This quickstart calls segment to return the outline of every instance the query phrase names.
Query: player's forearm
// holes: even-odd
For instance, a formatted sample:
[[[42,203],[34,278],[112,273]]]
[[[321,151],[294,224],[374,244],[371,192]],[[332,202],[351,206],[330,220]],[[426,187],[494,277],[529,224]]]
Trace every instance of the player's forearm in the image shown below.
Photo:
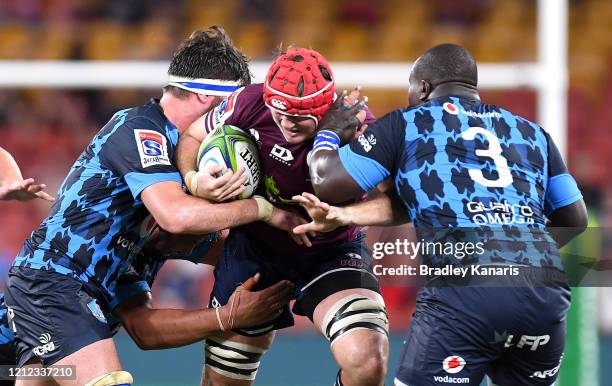
[[[129,329],[125,323],[128,332],[140,348],[146,350],[174,348],[194,343],[203,340],[210,334],[219,330],[219,326],[213,309],[193,310],[155,309],[148,309],[144,312],[141,312],[134,315],[137,319],[134,323],[129,324]]]
[[[197,153],[201,142],[188,133],[184,133],[180,138],[177,147],[176,163],[180,172],[184,176],[190,171],[197,170]]]
[[[257,202],[253,199],[247,199],[234,201],[227,203],[223,203],[213,204],[201,199],[185,195],[181,203],[174,205],[170,209],[169,213],[172,217],[168,224],[168,228],[164,228],[164,224],[159,224],[163,228],[172,233],[177,233],[200,234],[209,233],[250,223],[258,220],[259,212]]]
[[[257,202],[253,199],[238,200],[226,203],[213,204],[203,199],[193,197],[184,193],[179,184],[172,181],[167,181],[151,185],[141,192],[141,197],[145,205],[161,228],[171,233],[180,234],[184,233],[191,234],[202,234],[214,232],[228,228],[246,224],[262,218],[269,218],[270,213],[266,212],[263,203],[261,214]],[[271,205],[268,211],[272,211]]]
[[[348,206],[344,208],[346,210],[347,216],[351,221],[352,225],[370,226],[389,226],[402,224],[410,222],[403,207],[396,199],[392,192],[384,192],[370,198],[366,201],[359,202]]]
[[[10,154],[9,152],[0,147],[0,186],[4,185],[9,184],[16,181],[22,181],[23,179],[19,168],[16,162]]]

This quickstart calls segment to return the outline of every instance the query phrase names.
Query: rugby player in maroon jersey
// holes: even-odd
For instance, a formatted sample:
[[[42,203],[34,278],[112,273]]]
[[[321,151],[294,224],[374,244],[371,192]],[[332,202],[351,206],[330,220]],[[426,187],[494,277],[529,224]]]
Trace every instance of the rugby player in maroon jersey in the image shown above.
[[[383,385],[387,368],[388,346],[388,320],[378,281],[372,272],[372,259],[358,227],[342,227],[328,233],[314,234],[302,239],[272,228],[259,221],[230,230],[224,252],[215,269],[215,284],[211,298],[211,306],[217,307],[226,303],[234,288],[256,272],[261,272],[261,279],[256,288],[287,279],[295,283],[295,303],[293,313],[307,316],[330,342],[331,350],[340,368],[335,385],[356,386]],[[218,169],[199,172],[196,187],[189,182],[196,174],[196,152],[207,133],[222,125],[233,125],[250,133],[259,148],[262,180],[257,192],[278,206],[298,211],[303,210],[291,197],[307,192],[313,192],[307,161],[319,123],[336,98],[333,73],[326,59],[316,51],[300,48],[290,48],[273,62],[263,84],[253,84],[240,89],[214,109],[195,122],[180,139],[177,157],[178,166],[193,194],[213,200],[222,201],[240,194],[245,179],[241,171],[202,183],[201,173],[216,174]],[[285,312],[272,322],[249,329],[236,329],[225,332],[207,340],[203,385],[251,385],[255,378],[261,356],[271,346],[275,330],[293,325],[293,316],[287,306]],[[364,123],[373,121],[371,114]]]

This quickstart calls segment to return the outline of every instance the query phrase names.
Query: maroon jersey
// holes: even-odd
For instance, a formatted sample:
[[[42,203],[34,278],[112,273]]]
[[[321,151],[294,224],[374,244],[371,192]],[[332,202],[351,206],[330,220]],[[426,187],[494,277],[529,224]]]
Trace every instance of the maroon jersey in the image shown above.
[[[269,108],[265,106],[262,95],[263,91],[263,84],[253,84],[240,89],[235,92],[205,116],[205,128],[208,132],[221,125],[232,125],[249,132],[258,146],[262,176],[257,192],[278,206],[291,206],[301,211],[299,204],[292,202],[291,197],[306,192],[314,193],[310,180],[307,156],[313,145],[314,138],[298,144],[291,144],[286,141],[280,129],[274,121]],[[256,222],[236,229],[248,232],[250,236],[277,249],[308,249],[298,246],[285,232],[261,222]],[[344,227],[328,233],[320,233],[312,240],[313,248],[351,240],[355,238],[360,229],[354,227]]]

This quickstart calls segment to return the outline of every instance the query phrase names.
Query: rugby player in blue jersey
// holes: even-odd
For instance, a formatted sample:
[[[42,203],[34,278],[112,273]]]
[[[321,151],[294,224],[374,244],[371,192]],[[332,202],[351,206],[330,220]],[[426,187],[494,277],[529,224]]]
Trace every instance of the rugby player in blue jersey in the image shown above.
[[[501,386],[532,385],[550,386],[555,382],[563,355],[567,313],[570,302],[570,289],[564,274],[558,248],[586,228],[586,211],[582,196],[549,134],[536,124],[499,107],[481,102],[477,88],[477,66],[472,56],[462,47],[445,43],[429,49],[415,63],[410,74],[409,107],[389,113],[370,126],[361,137],[353,140],[351,135],[358,124],[354,111],[343,109],[339,103],[329,112],[316,138],[310,164],[311,177],[317,195],[324,201],[340,202],[359,196],[387,178],[392,178],[398,195],[404,205],[402,216],[408,215],[417,232],[418,239],[427,242],[482,242],[484,252],[461,256],[439,250],[423,254],[422,263],[436,269],[446,266],[486,268],[493,272],[515,272],[519,274],[486,275],[470,274],[466,279],[432,275],[418,296],[416,309],[396,375],[395,386],[457,384],[479,385],[487,374],[493,384]],[[304,203],[307,207],[329,209],[306,195]]]
[[[236,289],[228,305],[215,310],[207,309],[184,310],[178,309],[162,309],[153,307],[151,289],[158,273],[166,261],[180,259],[197,263],[215,263],[223,244],[223,238],[215,233],[196,238],[191,236],[172,235],[160,230],[145,246],[132,263],[131,267],[119,277],[114,297],[106,312],[95,303],[87,304],[93,315],[108,325],[113,336],[123,327],[139,347],[144,350],[173,348],[197,342],[213,334],[227,329],[253,326],[275,318],[292,295],[292,286],[287,282],[281,282],[257,292],[250,292],[259,280],[259,275],[250,278]],[[14,344],[14,334],[9,326],[6,307],[4,303],[4,295],[0,293],[0,366],[16,366],[16,356]],[[0,385],[14,385],[14,381],[9,379],[10,372],[4,367],[0,373]],[[116,373],[112,376],[117,380],[126,374]]]
[[[9,324],[14,334],[18,366],[75,365],[77,378],[71,381],[57,381],[61,384],[96,385],[131,384],[131,378],[121,367],[108,324],[98,317],[98,308],[107,312],[116,294],[119,278],[131,265],[154,229],[152,219],[163,229],[172,233],[204,234],[259,220],[285,230],[305,221],[294,214],[275,208],[263,199],[249,199],[221,204],[212,204],[184,193],[180,174],[173,163],[174,151],[180,133],[229,94],[251,81],[247,60],[220,27],[214,27],[204,31],[195,31],[176,51],[170,63],[168,83],[160,100],[153,99],[145,105],[118,111],[95,136],[73,165],[61,187],[47,217],[25,242],[10,270],[5,293]],[[37,381],[17,380],[18,384],[35,385]],[[216,319],[215,311],[207,315]]]

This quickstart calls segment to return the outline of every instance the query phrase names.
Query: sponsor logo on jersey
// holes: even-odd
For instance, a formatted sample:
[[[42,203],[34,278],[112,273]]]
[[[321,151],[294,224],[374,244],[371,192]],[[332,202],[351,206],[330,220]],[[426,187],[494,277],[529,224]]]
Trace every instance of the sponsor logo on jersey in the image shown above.
[[[358,141],[364,149],[368,153],[376,143],[377,142],[375,137],[374,134],[369,134],[367,137],[363,134],[358,137]]]
[[[166,137],[158,132],[152,130],[136,129],[134,132],[142,167],[145,168],[156,165],[171,165],[171,164],[168,154]]]
[[[449,384],[447,383],[454,384],[469,384],[471,379],[467,377],[457,378],[446,375],[447,376],[434,376],[433,378],[435,382]]]
[[[486,204],[481,202],[471,201],[466,204],[466,207],[471,216],[473,222],[479,225],[498,224],[504,225],[519,224],[531,224],[535,223],[533,210],[529,205],[510,204],[506,201],[500,202],[493,202]]]
[[[275,98],[271,99],[271,105],[277,109],[286,110],[286,103],[282,101]]]
[[[446,375],[447,376],[434,376],[433,378],[435,382],[443,383],[458,384],[469,384],[471,379],[467,377],[457,378]]]
[[[545,379],[549,377],[554,377],[558,372],[560,368],[563,357],[562,355],[559,362],[559,364],[551,369],[544,370],[540,371],[535,371],[530,377],[530,378],[534,378]]]
[[[232,115],[236,102],[238,96],[241,91],[244,90],[244,87],[239,89],[233,93],[225,99],[215,108],[210,116],[211,121],[205,119],[205,126],[208,132],[209,131],[224,124],[228,117]]]
[[[155,220],[152,215],[148,215],[140,224],[138,228],[138,234],[134,236],[139,238],[135,241],[130,238],[133,233],[122,234],[118,236],[116,244],[120,247],[126,249],[128,254],[132,254],[137,255],[142,249],[142,245],[148,241],[149,239],[157,229],[157,224]]]
[[[34,354],[40,357],[50,352],[55,351],[56,347],[53,341],[51,341],[51,335],[48,333],[43,333],[39,338],[39,343],[40,341],[41,345],[36,347],[32,350]]]
[[[226,98],[220,103],[218,107],[218,111],[221,113],[225,111],[228,103],[228,98]]]
[[[285,164],[289,166],[292,164],[288,163],[293,160],[294,160],[294,158],[290,150],[287,149],[277,144],[275,144],[271,151],[269,155],[274,159]]]
[[[107,323],[107,320],[98,302],[94,299],[87,304],[87,306],[94,317],[103,323]]]
[[[142,250],[142,247],[135,242],[131,240],[124,235],[120,235],[117,239],[117,243],[116,244],[120,247],[126,249],[128,254],[132,253],[137,254]]]
[[[534,336],[522,335],[516,345],[512,343],[514,335],[509,335],[509,336],[504,345],[505,349],[512,346],[516,346],[519,349],[529,345],[531,351],[537,351],[538,347],[542,346],[546,344],[550,341],[550,335]]]
[[[466,362],[462,357],[455,355],[454,356],[450,356],[444,359],[443,364],[443,368],[447,373],[454,374],[458,373],[463,370],[466,364]]]
[[[450,114],[455,115],[462,114],[470,117],[481,118],[501,118],[501,113],[497,112],[487,112],[483,113],[471,111],[468,111],[462,108],[457,107],[457,105],[449,102],[443,103],[443,109]]]
[[[459,113],[459,109],[452,103],[447,102],[443,104],[443,109],[450,114],[454,115],[458,115]]]

